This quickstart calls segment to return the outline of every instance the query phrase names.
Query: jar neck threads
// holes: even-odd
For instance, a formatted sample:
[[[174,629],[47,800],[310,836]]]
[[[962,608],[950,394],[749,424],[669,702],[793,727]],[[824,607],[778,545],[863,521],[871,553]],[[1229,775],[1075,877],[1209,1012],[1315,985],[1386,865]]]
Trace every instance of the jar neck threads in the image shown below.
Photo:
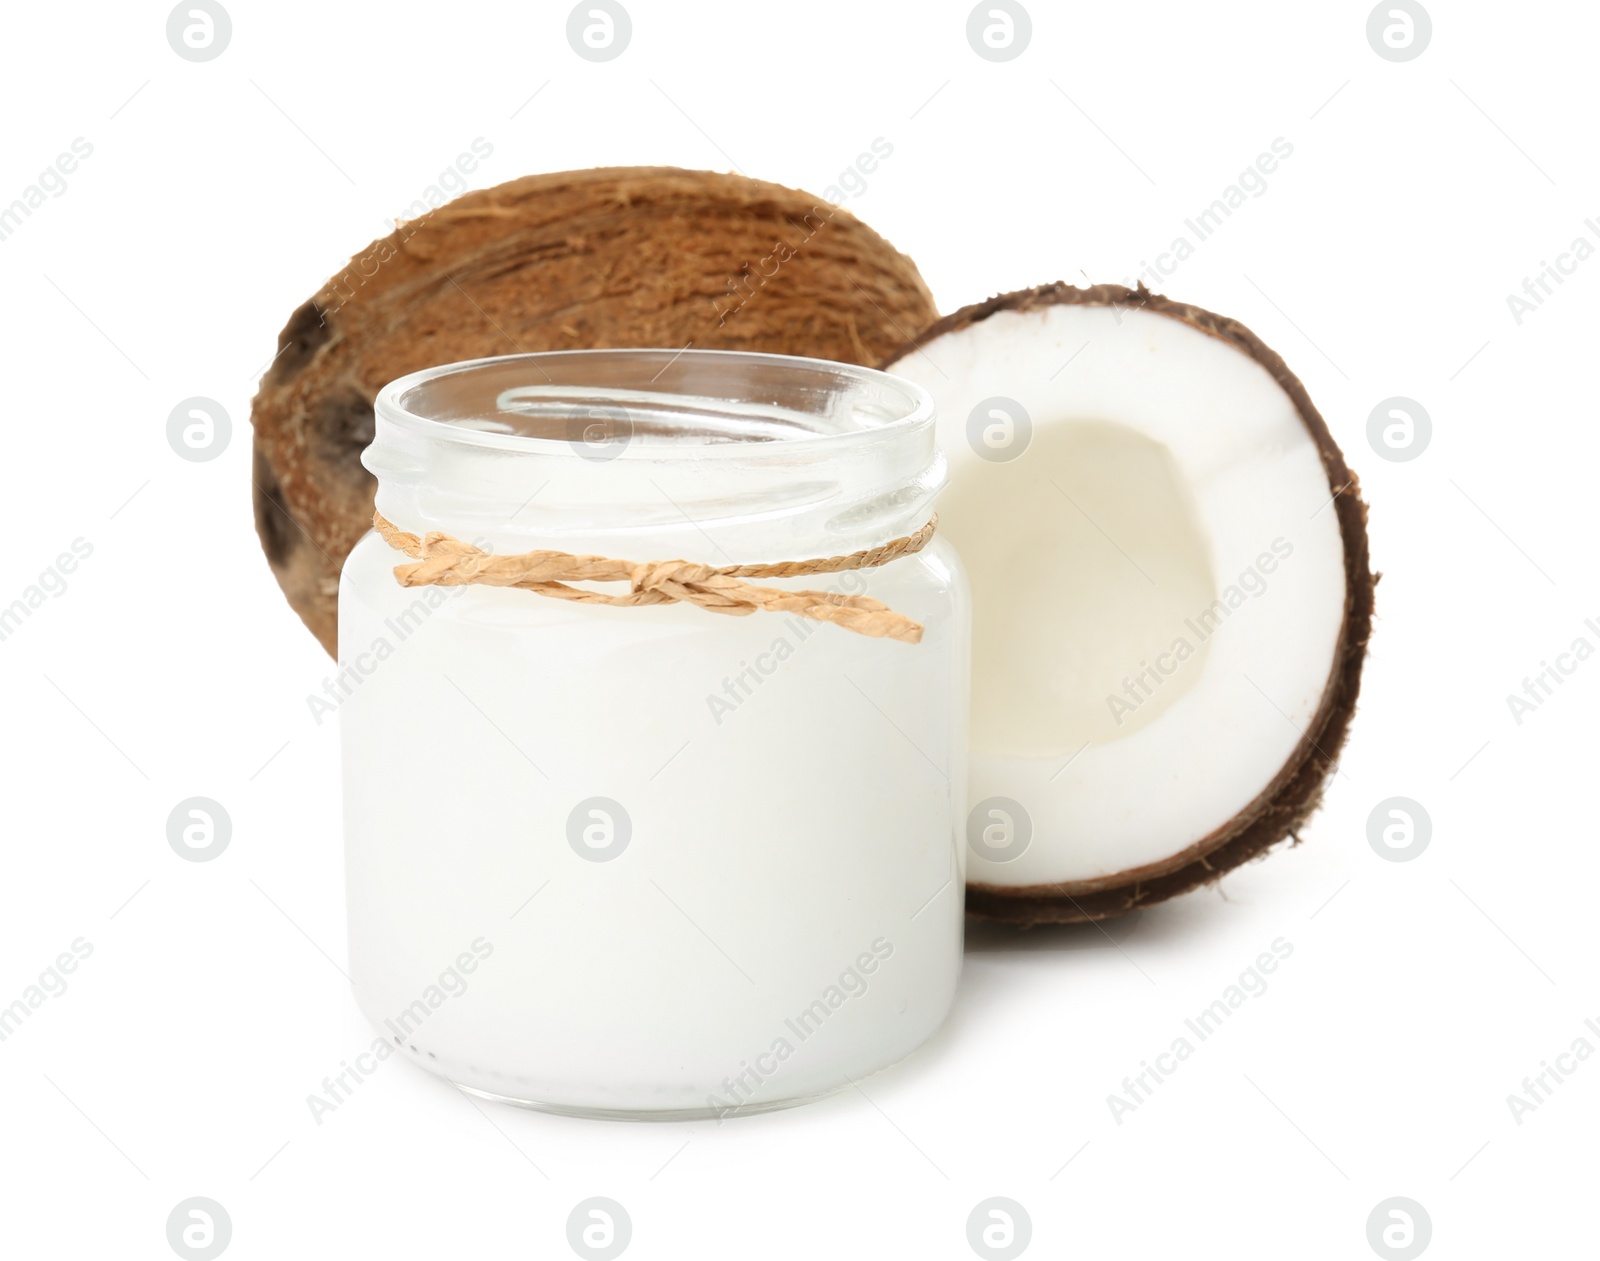
[[[781,356],[714,351],[625,350],[519,355],[434,368],[396,381],[379,393],[375,439],[362,461],[378,478],[378,511],[408,532],[444,531],[500,552],[546,547],[571,552],[680,558],[718,567],[872,548],[923,526],[946,473],[935,445],[931,399],[918,387],[868,368]]]

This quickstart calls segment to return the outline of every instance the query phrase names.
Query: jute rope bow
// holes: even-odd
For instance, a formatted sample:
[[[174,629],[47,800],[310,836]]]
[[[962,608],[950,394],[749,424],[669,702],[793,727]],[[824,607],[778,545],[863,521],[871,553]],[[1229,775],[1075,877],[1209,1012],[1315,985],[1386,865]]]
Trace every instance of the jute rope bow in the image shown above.
[[[936,531],[937,515],[911,535],[845,556],[775,564],[714,567],[680,560],[641,563],[545,550],[503,556],[487,553],[445,532],[431,532],[421,537],[401,530],[375,511],[374,528],[389,545],[419,562],[397,566],[393,572],[402,587],[479,584],[523,589],[554,598],[618,607],[688,602],[709,612],[745,616],[760,610],[793,613],[812,620],[829,622],[859,634],[917,644],[923,635],[923,626],[869,597],[811,590],[791,591],[753,585],[744,579],[791,577],[872,568],[921,551]],[[628,581],[629,592],[613,594],[567,585],[573,582],[605,582]]]

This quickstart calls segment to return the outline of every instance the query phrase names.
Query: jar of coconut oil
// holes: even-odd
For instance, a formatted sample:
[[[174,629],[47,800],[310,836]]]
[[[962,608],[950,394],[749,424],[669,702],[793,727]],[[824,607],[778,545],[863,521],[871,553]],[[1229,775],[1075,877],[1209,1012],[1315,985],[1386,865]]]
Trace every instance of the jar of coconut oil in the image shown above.
[[[933,1032],[949,1009],[960,966],[969,611],[965,582],[952,550],[926,529],[943,476],[929,397],[915,384],[840,363],[731,352],[628,350],[521,355],[428,369],[383,389],[365,465],[376,475],[379,524],[350,554],[340,584],[339,649],[350,695],[341,708],[351,972],[359,1004],[392,1051],[476,1094],[561,1112],[611,1117],[722,1117],[786,1106],[830,1093],[907,1055]]]

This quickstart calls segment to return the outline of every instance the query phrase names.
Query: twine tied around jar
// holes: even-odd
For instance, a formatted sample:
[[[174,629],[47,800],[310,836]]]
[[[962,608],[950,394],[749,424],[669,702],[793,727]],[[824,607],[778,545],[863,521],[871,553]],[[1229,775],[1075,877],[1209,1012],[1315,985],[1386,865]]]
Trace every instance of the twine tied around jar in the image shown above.
[[[477,585],[517,588],[552,598],[616,606],[635,606],[686,602],[712,613],[746,616],[759,610],[792,613],[808,619],[831,623],[858,634],[918,644],[924,627],[871,597],[813,590],[790,591],[754,585],[745,579],[795,577],[878,567],[924,549],[937,528],[937,514],[914,533],[869,549],[838,557],[717,568],[682,560],[635,562],[542,549],[505,556],[488,553],[445,532],[431,532],[421,537],[399,529],[375,510],[373,526],[386,543],[419,563],[398,565],[393,571],[401,587]],[[629,582],[629,592],[613,594],[569,585],[574,582],[617,582]]]

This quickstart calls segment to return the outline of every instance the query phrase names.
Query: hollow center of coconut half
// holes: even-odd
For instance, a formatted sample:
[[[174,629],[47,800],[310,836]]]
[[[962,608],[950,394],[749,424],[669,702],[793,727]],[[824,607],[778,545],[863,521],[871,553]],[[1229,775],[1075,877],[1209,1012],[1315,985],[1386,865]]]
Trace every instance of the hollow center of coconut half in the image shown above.
[[[1077,290],[1059,286],[996,300],[947,319],[889,369],[932,390],[952,477],[939,506],[941,529],[962,554],[974,592],[973,718],[970,765],[969,879],[975,886],[1060,897],[1131,888],[1197,864],[1191,884],[1205,879],[1205,860],[1292,794],[1315,794],[1326,770],[1296,787],[1297,774],[1335,716],[1340,659],[1351,629],[1347,547],[1333,477],[1348,474],[1319,417],[1278,358],[1230,321],[1124,290]]]

